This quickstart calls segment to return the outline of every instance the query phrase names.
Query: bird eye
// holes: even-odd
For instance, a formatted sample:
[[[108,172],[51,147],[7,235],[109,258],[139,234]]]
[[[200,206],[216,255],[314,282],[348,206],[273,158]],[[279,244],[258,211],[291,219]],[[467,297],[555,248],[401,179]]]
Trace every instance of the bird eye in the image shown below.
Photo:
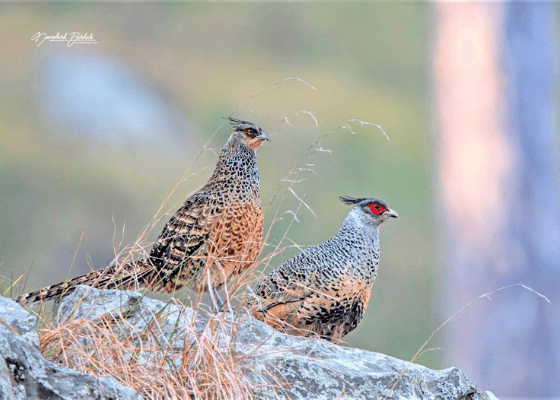
[[[248,128],[244,130],[245,135],[250,138],[253,138],[257,136],[257,131],[251,128]]]
[[[386,208],[382,205],[378,203],[371,203],[368,205],[371,212],[375,215],[379,215],[386,211]]]

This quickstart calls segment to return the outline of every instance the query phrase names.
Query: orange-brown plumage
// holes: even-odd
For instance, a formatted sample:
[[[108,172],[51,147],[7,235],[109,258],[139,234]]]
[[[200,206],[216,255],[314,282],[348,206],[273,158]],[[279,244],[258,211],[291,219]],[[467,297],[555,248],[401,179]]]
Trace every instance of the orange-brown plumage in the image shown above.
[[[154,283],[158,288],[170,292],[185,286],[191,287],[199,293],[207,289],[207,275],[209,271],[211,286],[218,291],[231,278],[247,270],[253,263],[260,251],[263,227],[263,218],[262,209],[257,199],[245,203],[220,206],[208,195],[196,203],[183,206],[167,224],[154,247],[151,256],[157,265],[160,259],[165,260]]]
[[[234,130],[223,149],[213,174],[205,185],[186,200],[183,205],[166,224],[147,259],[117,267],[113,266],[20,297],[15,300],[23,304],[43,300],[70,293],[81,283],[99,288],[113,286],[124,289],[149,288],[153,290],[171,292],[186,286],[198,292],[211,290],[215,293],[233,277],[247,270],[259,255],[263,228],[263,217],[259,191],[259,177],[256,159],[256,150],[268,137],[259,127],[251,123],[229,118]]]

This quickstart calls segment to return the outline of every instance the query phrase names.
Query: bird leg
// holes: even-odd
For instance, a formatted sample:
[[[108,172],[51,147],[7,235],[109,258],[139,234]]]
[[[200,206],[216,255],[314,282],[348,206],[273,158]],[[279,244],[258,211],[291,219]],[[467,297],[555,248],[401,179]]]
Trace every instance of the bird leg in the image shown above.
[[[211,284],[210,273],[209,269],[207,269],[207,290],[211,299],[213,306],[214,309],[217,310],[219,309],[218,306],[215,296],[215,293],[213,288]]]
[[[218,290],[214,288],[214,293],[218,301],[219,307],[219,311],[223,311],[224,309],[224,303],[219,295]],[[217,259],[214,259],[214,262],[217,267],[222,274],[224,278],[224,280],[228,280],[224,273],[224,271],[221,265]],[[227,288],[225,285],[225,291],[227,303],[227,307],[230,313],[231,312],[232,312],[229,301],[229,296],[227,292]]]
[[[214,294],[216,297],[217,302],[218,306],[218,311],[221,311],[223,309],[224,305],[224,303],[220,296],[218,292],[218,290],[214,289],[213,288]]]
[[[214,308],[216,312],[220,311],[224,305],[224,304],[217,291],[213,287],[211,283],[210,275],[210,271],[211,270],[207,269],[207,290],[209,294]]]

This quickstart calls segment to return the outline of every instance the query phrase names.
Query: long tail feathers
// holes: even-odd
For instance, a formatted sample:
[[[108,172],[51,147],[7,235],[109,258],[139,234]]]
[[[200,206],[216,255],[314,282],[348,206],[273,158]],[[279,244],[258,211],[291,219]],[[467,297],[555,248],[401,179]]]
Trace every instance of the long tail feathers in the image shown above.
[[[60,298],[73,292],[78,285],[87,285],[96,288],[103,289],[112,288],[124,290],[135,290],[149,286],[155,276],[157,275],[154,266],[144,261],[136,261],[124,265],[114,266],[109,266],[104,269],[97,271],[78,277],[66,282],[62,282],[36,291],[19,296],[14,300],[21,305],[31,305],[38,302],[42,302]]]

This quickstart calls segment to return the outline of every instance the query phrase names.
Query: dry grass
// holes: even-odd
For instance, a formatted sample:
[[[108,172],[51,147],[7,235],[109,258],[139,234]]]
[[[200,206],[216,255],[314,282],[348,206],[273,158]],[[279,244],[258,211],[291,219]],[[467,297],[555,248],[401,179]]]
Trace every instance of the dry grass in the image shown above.
[[[57,326],[49,325],[40,331],[42,353],[47,357],[85,373],[96,376],[111,375],[123,384],[133,388],[148,399],[253,399],[254,383],[245,378],[246,356],[237,354],[233,349],[235,334],[244,316],[238,313],[234,318],[223,315],[206,316],[206,325],[200,330],[200,318],[186,318],[175,310],[163,310],[160,315],[152,315],[144,328],[139,331],[121,315],[105,315],[89,320],[72,320]],[[176,317],[177,324],[172,328],[163,320]]]
[[[105,314],[91,319],[72,319],[64,322],[56,321],[42,304],[39,311],[41,351],[47,359],[94,376],[113,375],[120,383],[135,389],[147,399],[253,399],[260,386],[248,377],[255,377],[270,390],[280,394],[287,383],[281,380],[281,371],[270,373],[251,364],[252,355],[236,352],[236,337],[243,322],[249,314],[241,305],[247,292],[246,288],[270,263],[272,259],[291,247],[301,248],[297,243],[285,244],[289,239],[288,234],[294,222],[299,222],[298,213],[304,209],[316,215],[296,189],[296,185],[305,179],[305,174],[314,173],[310,158],[317,153],[331,153],[322,147],[321,141],[334,132],[346,130],[354,134],[351,122],[377,127],[386,135],[379,125],[357,120],[352,120],[318,137],[304,152],[286,176],[282,178],[270,202],[264,206],[265,212],[273,212],[274,216],[263,240],[263,256],[225,290],[225,299],[228,307],[236,312],[212,314],[202,310],[200,296],[193,299],[185,296],[181,302],[187,305],[194,305],[194,309],[176,307],[180,304],[178,299],[170,300],[167,307],[152,315],[147,315],[141,330],[120,313]],[[131,246],[123,247],[123,243],[114,244],[116,265],[124,265],[132,260],[146,258],[149,246],[145,239],[156,224],[176,208],[176,204],[163,211],[180,184],[207,167],[191,172],[193,166],[204,151],[212,150],[207,146],[223,124],[222,122],[185,173],[162,202],[155,215]],[[470,302],[436,329],[409,362],[415,362],[424,352],[434,350],[426,348],[431,339],[446,325],[461,315],[473,303]],[[277,222],[286,214],[292,217],[276,245],[269,244],[269,239]],[[0,293],[14,297],[18,285],[23,286],[23,275],[15,279],[6,279],[11,285],[0,284]],[[318,128],[319,123],[311,111],[301,111],[286,117],[279,123],[278,130],[283,126],[290,126],[290,118],[303,114],[310,117]],[[313,89],[308,83],[298,79],[288,78],[260,90],[250,100],[265,90],[277,87],[288,81],[301,82]],[[296,206],[289,210],[283,205],[296,200]],[[405,368],[391,389],[393,390],[405,373]],[[495,293],[516,285],[531,290],[520,284],[496,289]],[[493,292],[479,296],[476,300],[489,297]],[[169,318],[176,318],[176,323],[169,325]]]
[[[317,153],[330,153],[320,142],[332,133],[347,130],[354,134],[349,122],[376,126],[386,135],[379,125],[353,120],[322,135],[307,148],[290,171],[280,182],[269,204],[263,206],[265,213],[274,208],[274,218],[265,235],[263,243],[263,257],[225,290],[226,303],[235,313],[208,314],[197,307],[202,298],[184,298],[183,303],[195,306],[193,312],[207,322],[202,329],[196,318],[185,318],[184,311],[177,311],[178,299],[172,299],[166,308],[156,315],[146,316],[151,320],[140,330],[122,315],[113,313],[90,319],[73,319],[60,323],[41,305],[38,315],[41,327],[39,331],[42,352],[46,358],[82,372],[96,376],[111,375],[123,384],[135,389],[145,397],[152,399],[251,399],[258,388],[254,381],[249,380],[247,372],[251,372],[262,382],[267,382],[267,388],[280,393],[285,384],[274,375],[264,372],[265,376],[251,368],[250,355],[235,352],[235,337],[248,312],[241,307],[247,286],[256,277],[256,269],[263,270],[269,266],[271,260],[290,247],[302,248],[297,244],[284,245],[293,222],[298,222],[298,213],[304,208],[316,216],[311,208],[295,190],[295,186],[304,179],[305,174],[315,173],[308,159]],[[208,146],[224,122],[222,122],[171,191],[164,199],[150,222],[132,245],[124,248],[113,239],[115,254],[115,265],[124,265],[132,260],[146,258],[149,246],[145,239],[156,224],[176,208],[176,204],[168,208],[168,202],[181,183],[200,171],[190,172],[204,151],[212,150]],[[275,226],[285,213],[292,217],[277,245],[270,245],[268,241]],[[318,129],[319,123],[311,111],[300,111],[279,121],[278,130],[290,125],[290,118],[300,115],[310,116]],[[304,84],[311,89],[316,89],[301,79],[287,78],[258,91],[248,100],[251,100],[265,90],[276,88],[290,81]],[[171,308],[178,321],[171,329],[166,322],[170,317]],[[22,281],[21,277],[2,292],[11,292],[16,283]],[[297,201],[295,209],[284,210],[289,202]],[[174,346],[177,340],[182,341],[182,346]],[[234,112],[245,105],[241,104]]]

